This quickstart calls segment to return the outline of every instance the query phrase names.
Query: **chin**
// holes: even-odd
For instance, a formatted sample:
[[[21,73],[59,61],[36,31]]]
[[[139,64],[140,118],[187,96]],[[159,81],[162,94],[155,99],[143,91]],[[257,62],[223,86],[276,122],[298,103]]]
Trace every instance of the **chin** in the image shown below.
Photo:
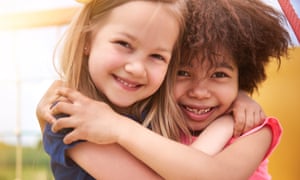
[[[203,124],[205,123],[195,122],[189,122],[188,125],[189,129],[190,129],[194,131],[200,131],[207,127],[208,124],[207,123]]]

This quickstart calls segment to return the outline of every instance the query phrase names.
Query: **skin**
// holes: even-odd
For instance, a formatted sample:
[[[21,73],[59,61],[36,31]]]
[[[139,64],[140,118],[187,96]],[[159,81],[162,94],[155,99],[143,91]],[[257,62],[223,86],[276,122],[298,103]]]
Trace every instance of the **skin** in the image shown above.
[[[192,152],[190,157],[192,157],[196,152],[199,153],[201,158],[196,158],[197,159],[205,162],[206,159],[211,160],[207,157],[200,151],[196,151],[192,148],[186,149],[188,147],[184,145],[182,150],[182,145],[178,143],[170,141],[155,134],[150,131],[146,130],[139,125],[134,123],[130,121],[127,125],[129,126],[124,125],[124,126],[120,124],[123,128],[117,129],[110,132],[116,133],[116,139],[114,139],[102,142],[100,143],[114,143],[111,145],[98,145],[90,143],[84,143],[80,144],[74,148],[70,149],[68,155],[85,169],[92,175],[98,179],[102,178],[117,179],[121,176],[122,178],[127,177],[132,179],[141,177],[145,178],[149,177],[149,179],[157,178],[160,179],[160,177],[153,171],[149,167],[144,165],[141,161],[129,155],[129,153],[122,148],[126,148],[131,153],[136,153],[135,156],[143,161],[148,165],[149,161],[148,157],[143,157],[145,156],[137,154],[141,153],[137,151],[144,148],[139,146],[148,141],[140,142],[143,136],[157,138],[154,143],[158,143],[158,146],[166,140],[166,145],[171,142],[171,147],[179,145],[178,152],[187,150],[187,154],[188,153]],[[104,76],[109,76],[110,81],[108,82],[113,88],[118,89],[113,85],[117,84],[117,86],[126,91],[129,90],[138,91],[140,85],[144,86],[143,80],[139,81],[138,79],[143,79],[144,71],[143,67],[143,63],[135,61],[135,56],[131,56],[133,57],[132,66],[125,65],[124,68],[126,73],[134,72],[134,76],[131,80],[125,76],[124,78],[122,73],[119,74],[119,70],[122,69],[112,64],[106,66],[112,69],[104,70]],[[120,91],[118,91],[111,94],[105,86],[101,86],[102,81],[98,81],[99,74],[98,74],[100,70],[98,69],[93,70],[92,68],[100,66],[99,62],[96,60],[105,57],[101,57],[101,54],[96,52],[96,48],[94,48],[98,46],[97,40],[98,36],[102,37],[106,37],[99,32],[95,34],[96,40],[91,42],[91,46],[89,54],[91,58],[96,59],[92,62],[91,60],[91,64],[95,63],[94,65],[90,65],[91,76],[99,82],[95,82],[96,86],[104,92],[109,99],[112,98],[112,102],[119,106],[125,106],[131,104],[134,100],[135,96],[131,96],[127,99],[128,96],[126,96],[122,93],[118,94],[125,98],[125,100],[120,102],[115,102],[120,100],[119,96],[114,95]],[[58,109],[62,106],[58,106],[52,111],[62,112],[66,112],[69,114],[75,114],[73,111],[80,109],[83,111],[78,111],[78,115],[79,114],[89,113],[85,110],[89,109],[92,114],[86,114],[86,117],[89,117],[93,115],[95,119],[101,118],[105,118],[102,113],[101,116],[97,116],[92,112],[97,112],[100,110],[97,108],[103,108],[101,103],[95,105],[95,108],[91,108],[89,99],[85,99],[85,97],[81,95],[71,91],[65,92],[63,90],[59,92],[59,96],[65,96],[68,100],[72,102],[75,107],[69,112],[70,108],[63,110],[64,109]],[[167,48],[163,48],[159,47],[153,51],[142,51],[136,50],[135,41],[134,39],[132,44],[127,42],[124,45],[123,41],[117,41],[116,45],[120,46],[121,51],[124,47],[125,53],[131,54],[132,53],[141,52],[134,55],[140,55],[140,53],[145,53],[145,55],[141,57],[149,57],[152,61],[152,58],[159,61],[157,62],[165,61],[165,59],[160,57],[165,57],[164,53]],[[152,164],[150,159],[150,167],[152,168],[164,177],[172,177],[167,173],[173,173],[175,177],[183,177],[185,177],[177,173],[178,176],[172,171],[174,171],[170,165],[170,170],[165,170],[165,168]],[[130,145],[132,142],[122,140],[122,139],[118,137],[126,137],[130,138],[129,134],[134,133],[139,133],[139,131],[143,132],[146,131],[146,133],[141,136],[135,144]],[[113,126],[119,126],[121,117],[117,116],[117,118],[110,123],[118,123]],[[95,158],[90,159],[86,159],[86,153],[91,155],[95,154]],[[148,154],[155,159],[159,158],[154,156],[153,156],[156,152],[153,155],[150,151]],[[153,30],[156,34],[157,28],[165,24],[161,24]],[[104,171],[100,176],[99,173],[98,168]],[[91,127],[82,126],[82,129],[90,129]],[[60,128],[60,124],[52,126],[55,128]],[[148,58],[145,58],[145,63],[149,63]],[[149,88],[147,92],[156,91]],[[114,59],[118,60],[118,58],[113,57],[110,59],[114,60]],[[128,122],[128,119],[125,118],[123,122]],[[139,147],[135,150],[131,150],[135,147]],[[203,164],[199,161],[197,161],[197,164]],[[138,45],[144,44],[141,41]],[[113,155],[116,158],[109,158]],[[108,111],[110,111],[109,107],[106,107]],[[157,168],[162,168],[162,170],[158,170]],[[96,157],[96,153],[101,155],[97,156]],[[150,61],[150,65],[154,62]],[[82,136],[79,132],[78,136]],[[58,104],[63,105],[63,102]],[[111,124],[108,124],[108,127],[110,127]],[[160,18],[162,13],[157,13],[160,14]],[[153,74],[157,75],[157,72]],[[76,128],[76,125],[72,126]],[[133,130],[132,132],[127,130]],[[86,138],[88,135],[86,133]],[[114,19],[118,20],[119,18]],[[146,34],[148,35],[148,31]],[[99,47],[101,47],[100,43]],[[41,127],[43,128],[43,124]],[[135,33],[132,34],[136,35]],[[130,93],[127,94],[131,95]]]
[[[114,106],[125,109],[134,103],[150,96],[159,88],[163,81],[171,58],[174,46],[179,34],[179,25],[177,19],[165,9],[162,4],[144,1],[134,1],[123,4],[111,11],[105,20],[101,21],[97,30],[93,32],[90,43],[86,45],[84,53],[89,56],[89,69],[90,75],[95,85]],[[134,166],[138,167],[136,171],[142,173],[142,177],[148,174],[158,177],[155,173],[145,166]],[[121,176],[135,179],[137,175],[141,177],[139,173],[132,175],[128,173]],[[79,145],[71,149],[75,152],[82,152]],[[106,177],[104,173],[100,178],[108,177],[113,180],[114,175],[108,173]],[[108,148],[103,148],[110,153],[116,151],[114,146],[112,149]],[[40,129],[44,130],[44,124],[43,122]],[[125,168],[119,166],[125,173]],[[72,152],[70,152],[70,157],[73,157]],[[116,174],[116,178],[120,176],[120,174]],[[139,160],[135,163],[141,164]],[[136,14],[139,14],[138,19]],[[129,161],[126,161],[127,166]],[[131,157],[128,159],[135,159]]]
[[[189,147],[162,137],[142,127],[138,124],[123,116],[116,114],[112,115],[110,107],[100,102],[93,102],[76,91],[69,89],[60,89],[58,94],[70,100],[73,103],[59,103],[54,109],[54,111],[71,114],[71,118],[64,118],[54,123],[53,130],[56,131],[63,127],[73,127],[75,129],[65,137],[64,142],[69,143],[75,140],[84,139],[97,144],[108,144],[113,143],[113,145],[99,145],[102,146],[108,146],[117,148],[120,145],[155,171],[165,179],[217,179],[225,177],[232,179],[245,179],[249,177],[258,166],[262,160],[271,142],[271,133],[268,128],[264,128],[257,132],[249,136],[240,138],[240,140],[219,152],[226,142],[221,146],[214,148],[206,145],[211,143],[212,139],[203,138],[199,138]],[[228,58],[217,63],[217,67],[207,72],[207,65],[200,66],[196,63],[190,68],[185,67],[179,71],[176,85],[175,86],[175,97],[179,105],[185,105],[181,110],[185,113],[185,117],[191,129],[196,130],[201,130],[205,128],[217,118],[225,113],[237,96],[238,92],[237,85],[238,70],[231,59]],[[96,178],[102,177],[103,175],[99,176],[94,167],[100,167],[103,162],[102,158],[98,158],[96,150],[94,152],[93,164],[89,160],[89,165],[82,157],[82,152],[91,153],[85,145],[80,145],[81,153],[70,148],[69,155]],[[190,104],[204,104],[205,110],[208,107],[215,107],[204,113],[195,113],[195,106]],[[209,126],[202,134],[209,134],[216,131],[215,127]],[[87,143],[90,148],[95,148],[101,151],[97,145]],[[254,152],[247,147],[261,147]],[[228,122],[216,120],[223,123],[219,128],[224,126]],[[119,172],[124,170],[113,168],[113,171]],[[220,130],[216,135],[215,140],[219,138]],[[151,174],[152,178],[159,178],[155,174]],[[209,156],[203,153],[203,151],[215,156]],[[120,164],[126,164],[125,160],[121,160]],[[187,105],[194,108],[191,112],[191,108],[186,108]],[[126,171],[135,172],[129,169],[127,166]],[[126,155],[126,152],[122,152],[119,148],[121,154]],[[204,71],[208,73],[196,73]],[[196,112],[204,112],[201,109]],[[106,153],[102,151],[102,157]],[[96,161],[102,161],[99,165]],[[77,104],[75,108],[73,104]]]
[[[200,131],[204,130],[191,146],[208,154],[213,155],[221,151],[231,137],[233,132],[233,121],[231,116],[227,116],[223,117],[237,97],[238,93],[238,69],[229,55],[222,56],[220,55],[215,66],[211,68],[207,61],[202,64],[197,62],[196,58],[191,65],[182,67],[179,70],[174,90],[175,98],[183,114],[189,128],[193,131]]]
[[[103,177],[107,172],[107,177],[114,172],[118,172],[128,174],[135,175],[134,166],[126,166],[126,159],[119,158],[117,167],[108,161],[104,165],[101,157],[109,158],[101,148],[111,143],[110,148],[115,147],[119,153],[126,156],[127,150],[133,155],[166,179],[221,179],[225,177],[231,179],[247,179],[259,165],[269,147],[272,137],[270,130],[266,127],[253,134],[243,137],[214,156],[209,156],[198,150],[163,137],[145,128],[133,121],[121,115],[112,112],[111,108],[107,105],[103,103],[94,101],[73,90],[63,88],[57,91],[59,95],[69,99],[73,103],[59,103],[56,108],[60,111],[72,114],[73,118],[62,118],[53,125],[53,130],[55,131],[64,127],[73,127],[75,129],[65,137],[64,142],[69,143],[79,138],[89,140],[90,142],[102,144],[82,143],[69,151],[69,156],[96,178]],[[93,157],[87,161],[86,153]],[[101,175],[98,170],[103,168],[108,171],[101,171]],[[254,150],[248,147],[259,147]],[[135,161],[134,165],[138,165],[137,159]],[[145,172],[145,177],[150,177]],[[120,147],[117,145],[121,145],[125,150]],[[102,153],[97,153],[97,149]],[[133,178],[140,178],[144,176],[137,177]],[[76,103],[76,106],[71,105]],[[117,168],[120,166],[124,168]],[[84,121],[83,119],[89,119]]]
[[[93,34],[91,39],[89,55],[89,69],[90,75],[97,89],[102,92],[111,103],[119,107],[128,107],[134,103],[150,96],[159,88],[163,81],[172,55],[172,50],[179,33],[178,23],[163,7],[151,2],[136,1],[123,4],[113,9],[108,18],[100,22],[100,26]],[[164,18],[169,23],[162,22],[160,18]],[[138,13],[140,18],[135,18]],[[144,22],[148,22],[146,26]],[[148,20],[151,16],[151,21]]]
[[[209,67],[208,61],[202,65],[195,60],[191,66],[187,66],[179,69],[174,92],[176,101],[180,108],[190,129],[195,130],[202,130],[208,126],[209,124],[227,111],[238,95],[238,69],[231,58],[228,56],[224,56],[228,58],[222,58],[223,56],[220,56],[215,67],[208,71]]]

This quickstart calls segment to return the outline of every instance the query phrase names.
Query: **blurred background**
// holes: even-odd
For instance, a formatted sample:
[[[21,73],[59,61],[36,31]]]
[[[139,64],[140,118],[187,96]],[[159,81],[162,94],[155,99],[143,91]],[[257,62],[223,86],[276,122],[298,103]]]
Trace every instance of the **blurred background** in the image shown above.
[[[72,0],[0,0],[0,96],[1,102],[0,119],[0,180],[7,180],[17,179],[44,180],[53,179],[49,166],[49,159],[41,145],[41,134],[35,114],[36,105],[53,80],[58,78],[53,65],[53,54],[56,44],[63,34],[74,14],[81,5]],[[266,113],[279,118],[283,126],[284,132],[281,143],[270,158],[270,171],[274,180],[296,180],[300,179],[300,140],[300,122],[297,118],[297,111],[300,106],[300,80],[298,72],[300,68],[300,47],[296,34],[300,32],[300,22],[300,0],[264,0],[268,3],[284,12],[290,22],[286,26],[292,37],[294,46],[290,48],[290,59],[284,59],[279,70],[277,70],[277,64],[271,64],[268,70],[268,79],[261,87],[259,92],[253,96],[263,107]]]

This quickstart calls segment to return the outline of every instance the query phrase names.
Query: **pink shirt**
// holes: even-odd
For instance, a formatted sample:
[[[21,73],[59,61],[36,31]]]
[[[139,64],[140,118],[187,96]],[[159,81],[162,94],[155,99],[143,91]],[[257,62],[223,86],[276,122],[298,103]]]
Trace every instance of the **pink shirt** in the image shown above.
[[[269,118],[266,118],[263,124],[249,131],[241,136],[241,137],[249,135],[254,133],[261,129],[261,128],[266,126],[270,127],[270,128],[272,132],[272,141],[270,146],[261,164],[249,179],[250,180],[270,180],[271,178],[270,174],[268,172],[268,158],[275,149],[279,143],[282,135],[282,128],[279,122],[276,118],[272,117],[267,117]],[[231,139],[229,144],[233,142],[238,138],[234,139]]]
[[[282,128],[279,122],[276,118],[272,117],[269,117],[265,119],[265,120],[260,126],[256,127],[237,138],[233,138],[229,140],[229,142],[226,146],[230,145],[231,144],[236,140],[241,137],[243,137],[252,134],[256,132],[262,128],[266,126],[270,127],[270,128],[272,132],[272,141],[270,146],[263,160],[260,165],[257,169],[249,179],[250,180],[270,180],[271,178],[270,174],[268,172],[268,158],[273,151],[274,151],[276,147],[279,143],[282,135]],[[182,143],[187,144],[189,144],[186,138],[182,138]],[[194,140],[198,137],[194,137],[192,139]]]

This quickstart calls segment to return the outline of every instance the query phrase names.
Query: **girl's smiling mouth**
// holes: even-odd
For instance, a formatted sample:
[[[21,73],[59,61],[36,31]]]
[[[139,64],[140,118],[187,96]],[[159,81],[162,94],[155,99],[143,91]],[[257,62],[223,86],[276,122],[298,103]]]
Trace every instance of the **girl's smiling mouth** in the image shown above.
[[[211,107],[202,109],[195,108],[183,105],[184,108],[188,111],[194,113],[198,115],[201,115],[207,113],[213,109]]]
[[[113,75],[114,79],[120,84],[122,85],[122,87],[133,89],[136,89],[142,86],[142,85],[138,83],[134,83],[134,82],[123,79],[115,75]]]
[[[183,105],[184,104],[180,105],[180,106],[183,112],[190,120],[195,121],[204,121],[208,119],[212,114],[216,108],[214,107],[207,107],[202,106],[202,107],[199,106]]]

